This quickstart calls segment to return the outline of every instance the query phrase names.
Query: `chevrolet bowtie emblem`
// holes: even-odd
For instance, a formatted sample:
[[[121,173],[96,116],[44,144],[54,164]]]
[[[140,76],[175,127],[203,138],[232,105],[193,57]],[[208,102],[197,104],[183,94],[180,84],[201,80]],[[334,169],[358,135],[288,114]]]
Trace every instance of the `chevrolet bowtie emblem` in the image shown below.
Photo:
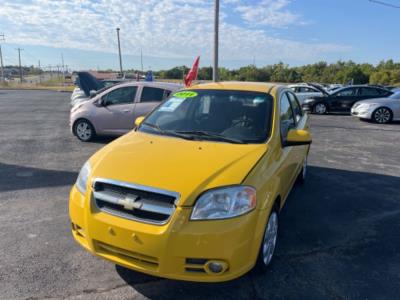
[[[139,198],[139,196],[131,195],[127,195],[124,199],[120,199],[119,202],[120,205],[124,205],[122,206],[127,210],[139,209],[141,208],[143,204],[137,201]]]

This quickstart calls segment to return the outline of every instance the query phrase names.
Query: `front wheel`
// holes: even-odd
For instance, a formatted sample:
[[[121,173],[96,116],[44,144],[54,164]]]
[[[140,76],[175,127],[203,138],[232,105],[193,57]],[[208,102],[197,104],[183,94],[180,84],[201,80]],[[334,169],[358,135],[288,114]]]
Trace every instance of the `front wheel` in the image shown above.
[[[380,124],[385,124],[390,122],[392,118],[392,113],[389,108],[384,107],[380,107],[373,112],[372,117],[373,121]]]
[[[92,124],[88,121],[84,119],[81,119],[76,122],[74,126],[74,132],[78,139],[84,142],[87,142],[91,140],[95,137],[95,130]]]
[[[274,208],[269,217],[264,234],[261,246],[260,247],[259,253],[256,265],[256,269],[262,272],[266,271],[272,260],[276,245],[278,230],[278,209]]]
[[[314,106],[314,113],[321,115],[326,114],[327,112],[327,106],[323,103],[319,103]]]

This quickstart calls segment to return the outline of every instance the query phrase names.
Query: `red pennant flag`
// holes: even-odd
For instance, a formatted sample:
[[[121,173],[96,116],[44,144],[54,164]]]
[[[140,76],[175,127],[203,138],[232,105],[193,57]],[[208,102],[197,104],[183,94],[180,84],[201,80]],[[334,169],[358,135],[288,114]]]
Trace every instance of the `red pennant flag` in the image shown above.
[[[198,56],[195,61],[192,67],[187,75],[184,80],[185,86],[188,87],[192,84],[192,81],[196,80],[198,74],[199,64],[200,56]]]

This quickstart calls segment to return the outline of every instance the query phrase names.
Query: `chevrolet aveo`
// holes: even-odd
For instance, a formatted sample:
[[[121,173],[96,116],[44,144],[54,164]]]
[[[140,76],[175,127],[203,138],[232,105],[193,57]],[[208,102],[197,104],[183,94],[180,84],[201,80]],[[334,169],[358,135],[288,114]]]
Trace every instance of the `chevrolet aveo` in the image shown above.
[[[282,86],[263,83],[244,83],[224,82],[199,85],[175,93],[145,118],[137,118],[135,130],[109,144],[95,154],[85,163],[71,192],[69,208],[73,236],[78,243],[92,253],[119,265],[144,273],[174,279],[215,282],[230,280],[240,276],[255,267],[262,271],[270,264],[277,240],[279,213],[294,183],[305,180],[308,154],[311,141],[307,115],[303,113],[296,96],[288,89]]]

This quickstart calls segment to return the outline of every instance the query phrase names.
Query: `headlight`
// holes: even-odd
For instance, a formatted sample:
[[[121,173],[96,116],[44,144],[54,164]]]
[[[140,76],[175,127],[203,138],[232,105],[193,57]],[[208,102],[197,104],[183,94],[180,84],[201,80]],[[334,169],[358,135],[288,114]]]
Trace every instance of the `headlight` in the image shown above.
[[[91,167],[89,162],[87,161],[83,166],[80,171],[80,172],[76,181],[76,186],[79,191],[83,194],[85,194],[87,185],[87,182],[91,171]]]
[[[309,103],[314,101],[314,99],[306,99],[305,98],[304,103]]]
[[[359,110],[367,110],[374,107],[378,105],[377,103],[363,103],[355,107],[356,108]]]
[[[246,213],[252,210],[256,207],[256,192],[254,188],[247,186],[230,186],[232,187],[227,187],[210,190],[201,195],[197,201],[193,209],[191,220],[201,220],[222,219],[235,217]]]

